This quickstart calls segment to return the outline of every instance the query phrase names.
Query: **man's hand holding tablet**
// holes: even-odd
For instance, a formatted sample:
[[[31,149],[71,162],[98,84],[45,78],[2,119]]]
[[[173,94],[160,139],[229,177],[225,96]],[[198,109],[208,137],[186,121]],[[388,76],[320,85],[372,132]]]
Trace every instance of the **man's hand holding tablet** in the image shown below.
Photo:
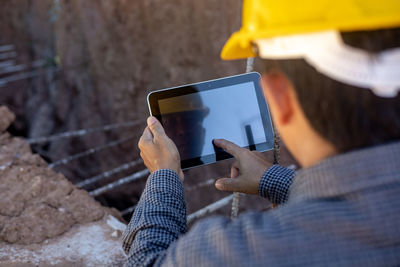
[[[164,169],[169,169],[175,171],[183,182],[184,176],[180,164],[180,156],[175,144],[165,133],[165,132],[159,121],[154,117],[150,117],[146,120],[148,125],[145,129],[139,141],[138,146],[140,150],[140,155],[143,159],[144,163],[151,173],[157,170]]]

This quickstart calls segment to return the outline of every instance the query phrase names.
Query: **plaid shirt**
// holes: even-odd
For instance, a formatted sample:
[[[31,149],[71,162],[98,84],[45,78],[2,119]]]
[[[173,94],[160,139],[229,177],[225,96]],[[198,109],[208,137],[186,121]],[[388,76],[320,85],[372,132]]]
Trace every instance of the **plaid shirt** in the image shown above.
[[[259,193],[276,203],[284,203],[272,211],[243,213],[235,220],[220,216],[200,220],[190,231],[186,232],[186,212],[183,185],[176,174],[169,170],[160,170],[150,175],[146,187],[123,238],[123,246],[128,256],[127,266],[167,265],[172,266],[355,266],[400,266],[400,142],[351,152],[329,158],[312,167],[298,171],[292,183],[291,179],[293,172],[278,166],[271,167],[262,178]]]

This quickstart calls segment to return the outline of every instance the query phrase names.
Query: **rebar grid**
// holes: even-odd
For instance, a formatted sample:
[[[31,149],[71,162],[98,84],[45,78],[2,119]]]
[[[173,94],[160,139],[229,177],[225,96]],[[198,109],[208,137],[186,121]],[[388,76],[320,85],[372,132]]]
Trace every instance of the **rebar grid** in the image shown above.
[[[0,52],[3,52],[10,51],[14,50],[15,46],[12,44],[8,44],[6,45],[1,45],[0,48]]]
[[[187,222],[188,224],[192,222],[194,220],[202,217],[209,213],[213,212],[227,205],[233,200],[234,196],[232,193],[231,195],[230,195],[210,204],[199,210],[191,214],[187,217]]]
[[[117,146],[126,142],[133,140],[137,136],[130,136],[132,137],[125,138],[120,140],[114,141],[107,143],[107,144],[92,148],[83,152],[78,153],[67,157],[57,161],[50,164],[49,165],[50,169],[58,166],[67,164],[71,161],[97,153],[105,149],[111,148],[112,147]]]
[[[144,122],[146,120],[134,120],[136,121],[131,121],[120,123],[112,124],[94,128],[76,130],[64,132],[45,137],[31,138],[27,140],[28,143],[32,145],[34,144],[38,144],[50,142],[65,138],[68,138],[84,136],[90,134],[97,132],[105,132],[121,128],[137,126],[139,124]]]
[[[119,179],[116,181],[112,183],[110,183],[104,186],[89,192],[89,194],[93,197],[95,197],[112,190],[123,185],[142,178],[148,175],[149,173],[148,169],[143,169],[143,170],[136,172],[133,174],[129,176]]]
[[[36,70],[28,72],[19,73],[14,75],[11,75],[4,78],[0,79],[0,87],[2,87],[11,82],[14,82],[43,75],[47,72],[57,72],[61,70],[60,68],[56,67],[51,67],[53,68],[48,68],[45,70]]]
[[[105,179],[113,175],[118,173],[129,169],[143,163],[143,160],[139,159],[138,160],[132,161],[119,166],[111,170],[104,172],[100,174],[84,180],[76,184],[76,186],[81,187],[87,186]]]
[[[6,52],[0,53],[0,60],[3,60],[13,58],[17,56],[17,53],[13,51],[11,52]]]
[[[0,62],[0,68],[5,68],[10,66],[15,65],[15,61],[13,60],[6,60],[8,61],[4,61]]]
[[[0,75],[17,72],[25,70],[29,68],[39,68],[44,66],[45,65],[45,61],[43,60],[37,60],[35,61],[34,61],[30,64],[29,64],[9,65],[4,67],[0,70]]]

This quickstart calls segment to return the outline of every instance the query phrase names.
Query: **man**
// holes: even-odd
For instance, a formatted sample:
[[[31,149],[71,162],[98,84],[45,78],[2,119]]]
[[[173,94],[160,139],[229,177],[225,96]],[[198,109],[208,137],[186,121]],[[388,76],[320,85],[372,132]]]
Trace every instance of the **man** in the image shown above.
[[[222,217],[209,218],[198,222],[190,231],[186,232],[186,215],[183,185],[184,176],[179,164],[179,154],[174,144],[166,135],[160,123],[151,116],[139,142],[142,157],[151,174],[139,203],[124,235],[124,248],[129,256],[127,265],[216,266],[344,266],[400,266],[400,119],[400,27],[400,4],[398,0],[296,1],[276,1],[246,0],[243,9],[243,26],[240,32],[233,35],[222,51],[222,58],[231,59],[258,55],[265,60],[262,86],[276,127],[285,143],[302,167],[297,173],[276,165],[272,166],[261,157],[226,140],[215,140],[215,144],[233,155],[236,160],[231,169],[231,177],[219,179],[216,183],[217,189],[262,195],[280,206],[272,211],[246,213],[233,220]]]

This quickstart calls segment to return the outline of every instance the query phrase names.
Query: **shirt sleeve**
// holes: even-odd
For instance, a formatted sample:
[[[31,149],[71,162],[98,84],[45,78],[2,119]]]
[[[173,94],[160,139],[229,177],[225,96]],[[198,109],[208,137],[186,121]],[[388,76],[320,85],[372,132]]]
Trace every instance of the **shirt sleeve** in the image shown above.
[[[160,262],[163,258],[166,250],[172,242],[179,238],[178,237],[186,232],[186,207],[183,184],[176,173],[171,170],[163,169],[152,173],[148,179],[144,191],[132,217],[123,235],[123,248],[128,255],[128,259],[127,266],[152,266],[156,260]]]
[[[165,264],[171,266],[210,266],[214,265],[223,266],[252,263],[256,265],[262,265],[249,253],[259,250],[254,250],[254,246],[261,241],[253,229],[257,229],[260,224],[271,226],[265,228],[276,236],[277,226],[272,220],[272,216],[267,218],[261,214],[248,215],[234,221],[221,217],[203,220],[194,226],[190,232],[186,233],[186,207],[183,184],[179,177],[174,171],[164,169],[152,173],[148,178],[145,189],[136,208],[131,220],[126,229],[123,236],[123,248],[129,257],[126,266],[159,266]],[[264,174],[262,182],[267,182],[267,186],[260,186],[261,192],[271,199],[280,199],[281,202],[286,200],[289,188],[294,172],[288,169],[275,165]],[[279,190],[271,190],[271,185],[277,187],[280,183],[270,178],[281,179],[286,176],[287,184],[286,188],[280,184],[279,191],[283,196],[277,197],[271,193]],[[260,222],[268,218],[268,222]]]
[[[267,198],[271,203],[276,204],[281,204],[285,203],[288,199],[290,186],[291,186],[295,173],[296,172],[292,170],[278,165],[273,165],[266,171],[261,180],[259,186],[258,191],[260,196]]]

